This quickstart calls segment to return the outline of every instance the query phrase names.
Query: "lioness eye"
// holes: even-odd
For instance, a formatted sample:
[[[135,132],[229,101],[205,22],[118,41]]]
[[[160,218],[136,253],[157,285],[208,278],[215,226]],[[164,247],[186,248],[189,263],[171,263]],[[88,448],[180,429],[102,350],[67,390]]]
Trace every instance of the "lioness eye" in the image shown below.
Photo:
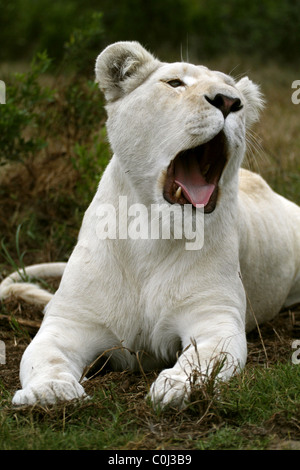
[[[175,88],[177,87],[184,86],[184,83],[179,79],[174,79],[167,81],[167,82],[170,86]]]

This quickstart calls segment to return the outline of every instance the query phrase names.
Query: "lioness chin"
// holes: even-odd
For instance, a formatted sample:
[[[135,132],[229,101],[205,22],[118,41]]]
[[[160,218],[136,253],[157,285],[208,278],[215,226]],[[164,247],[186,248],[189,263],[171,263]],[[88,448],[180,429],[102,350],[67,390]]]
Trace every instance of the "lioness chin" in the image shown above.
[[[245,77],[237,82],[225,74],[187,63],[161,63],[136,42],[120,42],[107,47],[96,60],[96,79],[106,99],[108,137],[114,154],[104,173],[95,196],[85,214],[76,246],[67,264],[38,265],[28,268],[28,275],[63,275],[59,289],[53,296],[30,284],[17,283],[18,273],[1,282],[1,297],[14,293],[28,300],[46,305],[45,316],[39,331],[22,356],[20,375],[22,387],[13,398],[13,404],[53,403],[83,397],[85,393],[80,381],[84,368],[102,353],[107,356],[113,369],[163,369],[148,393],[154,404],[183,406],[189,398],[192,381],[208,377],[219,361],[218,379],[227,379],[245,365],[247,354],[246,333],[258,323],[272,319],[281,309],[300,301],[300,208],[273,192],[260,176],[240,169],[245,151],[245,131],[258,117],[262,98],[257,86]],[[200,238],[200,230],[205,236],[197,249],[186,245],[191,233]],[[181,237],[174,235],[187,224],[185,213],[192,225],[188,236],[183,229]],[[155,222],[162,223],[155,236],[148,230]],[[169,228],[168,236],[160,236],[165,228]],[[199,214],[202,224],[196,226]]]

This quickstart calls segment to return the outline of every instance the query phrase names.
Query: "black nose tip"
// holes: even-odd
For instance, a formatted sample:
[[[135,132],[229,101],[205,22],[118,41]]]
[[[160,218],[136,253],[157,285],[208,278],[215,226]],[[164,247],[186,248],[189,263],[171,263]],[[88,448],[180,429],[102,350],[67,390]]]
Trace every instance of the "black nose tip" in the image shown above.
[[[220,93],[219,93],[212,99],[207,96],[205,96],[205,98],[210,104],[219,109],[220,109],[223,114],[225,119],[227,117],[229,113],[239,111],[243,107],[239,98],[234,98],[226,96]]]

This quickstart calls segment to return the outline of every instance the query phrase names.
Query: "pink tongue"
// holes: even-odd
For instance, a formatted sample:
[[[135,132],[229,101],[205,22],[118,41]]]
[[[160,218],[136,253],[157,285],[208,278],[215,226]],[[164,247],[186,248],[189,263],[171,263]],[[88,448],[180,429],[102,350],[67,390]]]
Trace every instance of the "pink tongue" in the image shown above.
[[[175,161],[175,182],[182,187],[183,194],[186,198],[193,206],[200,205],[206,206],[215,188],[215,184],[209,184],[201,174],[196,157],[189,153],[186,157],[181,157]]]

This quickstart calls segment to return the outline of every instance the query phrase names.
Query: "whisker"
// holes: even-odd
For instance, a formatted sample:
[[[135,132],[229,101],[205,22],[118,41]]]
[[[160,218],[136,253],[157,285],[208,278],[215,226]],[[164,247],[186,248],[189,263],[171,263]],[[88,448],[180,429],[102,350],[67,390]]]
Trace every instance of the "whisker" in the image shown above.
[[[262,145],[259,141],[257,136],[253,131],[247,130],[246,137],[247,149],[245,157],[245,163],[248,167],[248,168],[256,171],[261,174],[260,166],[260,162],[267,160],[267,155]]]

